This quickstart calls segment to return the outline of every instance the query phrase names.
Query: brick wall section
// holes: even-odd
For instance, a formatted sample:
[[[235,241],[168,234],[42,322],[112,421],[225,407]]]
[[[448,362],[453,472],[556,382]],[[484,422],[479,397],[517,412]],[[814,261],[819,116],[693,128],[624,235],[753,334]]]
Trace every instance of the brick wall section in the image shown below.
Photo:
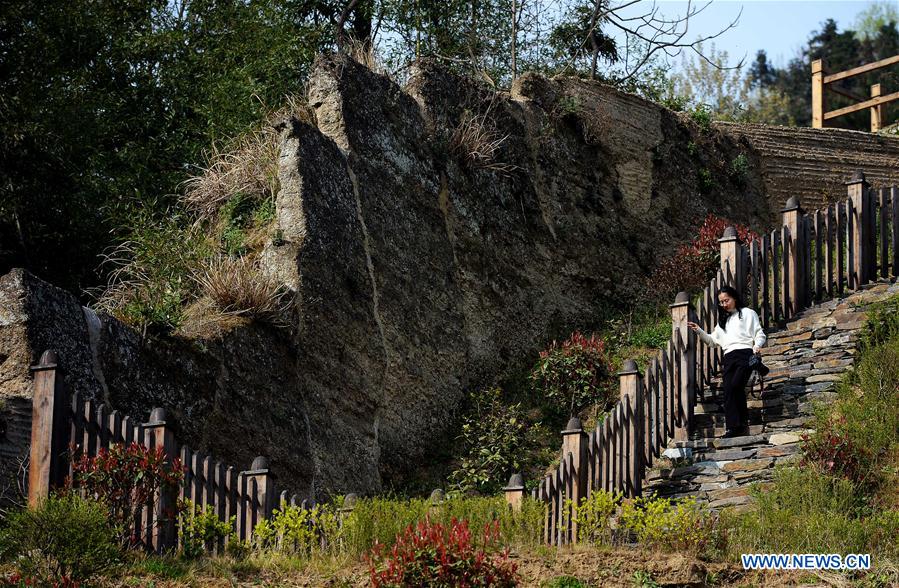
[[[746,141],[758,155],[762,177],[772,210],[779,211],[791,195],[798,195],[803,208],[810,211],[846,196],[844,184],[855,169],[863,170],[869,183],[875,188],[899,185],[899,138],[842,129],[820,129],[725,123],[715,123],[719,129]]]

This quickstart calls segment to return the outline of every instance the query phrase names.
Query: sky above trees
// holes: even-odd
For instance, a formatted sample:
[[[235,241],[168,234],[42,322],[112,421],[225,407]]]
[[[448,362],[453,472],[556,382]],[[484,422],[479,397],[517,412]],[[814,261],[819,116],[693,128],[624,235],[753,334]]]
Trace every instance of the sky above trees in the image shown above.
[[[714,40],[718,51],[726,51],[734,64],[744,57],[748,63],[753,60],[757,51],[762,49],[766,51],[770,62],[777,67],[785,67],[806,45],[811,32],[821,30],[821,24],[828,19],[834,19],[841,30],[855,26],[859,14],[874,4],[891,5],[899,12],[899,1],[843,0],[796,0],[790,1],[768,0],[716,0],[692,20],[691,29],[695,35],[707,35],[722,29],[739,16],[738,25]],[[668,15],[683,14],[689,2],[678,0],[660,0],[658,4],[662,12]],[[644,9],[641,5],[636,5],[628,10],[636,13]]]

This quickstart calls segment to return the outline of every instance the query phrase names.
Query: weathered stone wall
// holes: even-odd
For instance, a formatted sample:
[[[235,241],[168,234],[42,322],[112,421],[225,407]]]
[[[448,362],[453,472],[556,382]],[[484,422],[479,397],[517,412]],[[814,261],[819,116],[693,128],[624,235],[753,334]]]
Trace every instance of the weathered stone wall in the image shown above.
[[[0,279],[0,383],[1,394],[20,403],[6,412],[21,421],[32,383],[27,369],[48,346],[59,350],[69,387],[142,420],[153,406],[164,406],[180,426],[179,440],[213,453],[239,468],[248,466],[254,455],[267,454],[282,484],[303,495],[345,491],[373,492],[403,479],[450,437],[466,391],[527,367],[551,339],[596,327],[612,307],[629,304],[658,258],[684,241],[709,211],[763,229],[783,203],[771,190],[781,184],[758,140],[724,125],[703,130],[686,117],[607,87],[582,80],[522,76],[509,94],[495,93],[429,64],[419,66],[405,89],[345,57],[321,57],[308,82],[315,122],[284,122],[277,209],[278,237],[263,252],[264,266],[296,291],[298,315],[289,330],[246,324],[207,338],[143,337],[110,318],[81,309],[75,298],[18,271]],[[480,128],[497,147],[476,161],[460,132]],[[22,422],[0,451],[6,461],[22,452]],[[741,154],[749,164],[746,174],[734,174],[733,163]]]
[[[791,196],[797,195],[804,209],[811,211],[846,197],[844,182],[848,181],[853,170],[862,170],[873,188],[899,185],[899,138],[843,129],[820,129],[725,123],[716,123],[716,127],[724,132],[745,140],[757,154],[763,188],[775,213]]]

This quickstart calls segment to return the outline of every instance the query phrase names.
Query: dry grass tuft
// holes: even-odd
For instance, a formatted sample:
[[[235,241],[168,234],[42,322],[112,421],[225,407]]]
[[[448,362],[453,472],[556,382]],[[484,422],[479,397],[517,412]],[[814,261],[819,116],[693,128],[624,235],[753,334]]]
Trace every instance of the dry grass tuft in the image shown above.
[[[489,113],[492,108],[492,104],[484,113],[475,114],[467,110],[463,113],[459,123],[453,131],[450,140],[450,150],[476,168],[487,169],[506,175],[517,169],[515,165],[497,161],[497,156],[504,142],[508,139],[509,135],[499,135],[489,118]]]
[[[353,60],[369,69],[371,71],[380,74],[387,75],[388,73],[373,45],[353,38],[346,39],[345,52]]]
[[[277,280],[261,271],[257,263],[245,257],[238,258],[222,257],[211,263],[196,276],[202,294],[212,302],[216,310],[224,315],[252,318],[278,325],[285,325],[286,314],[290,307],[289,292]]]
[[[225,148],[214,146],[207,156],[207,166],[202,174],[189,179],[185,183],[185,192],[183,200],[189,208],[197,213],[199,221],[214,220],[219,209],[233,196],[242,194],[260,202],[274,198],[279,188],[278,175],[278,163],[280,152],[280,123],[292,117],[305,122],[314,122],[314,114],[304,98],[292,95],[286,97],[284,106],[270,113],[261,124],[239,137]]]

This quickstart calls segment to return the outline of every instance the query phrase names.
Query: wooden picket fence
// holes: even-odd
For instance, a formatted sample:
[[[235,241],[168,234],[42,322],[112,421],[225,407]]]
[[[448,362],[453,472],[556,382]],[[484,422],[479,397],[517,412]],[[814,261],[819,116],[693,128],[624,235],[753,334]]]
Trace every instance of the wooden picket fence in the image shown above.
[[[208,455],[184,445],[179,448],[164,410],[160,408],[152,410],[148,423],[139,423],[90,399],[84,400],[77,394],[69,396],[66,392],[56,352],[46,351],[37,366],[33,366],[34,388],[28,494],[29,505],[34,506],[47,497],[52,489],[62,487],[73,475],[72,452],[92,457],[113,444],[137,444],[154,451],[159,447],[169,464],[179,457],[184,469],[184,477],[178,489],[161,492],[139,512],[134,522],[135,540],[148,550],[160,553],[177,548],[176,509],[178,498],[190,500],[197,509],[215,512],[221,521],[233,521],[234,538],[249,541],[258,522],[272,517],[275,508],[283,509],[286,505],[308,507],[312,504],[284,490],[277,494],[276,482],[265,457],[257,457],[249,470],[239,472]],[[220,551],[224,544],[207,547]]]
[[[727,228],[720,240],[721,268],[699,296],[695,308],[686,292],[679,293],[672,305],[672,336],[667,344],[641,373],[634,361],[627,361],[619,373],[621,397],[604,420],[588,435],[574,416],[562,432],[561,464],[541,480],[530,496],[546,504],[544,538],[548,544],[561,545],[577,542],[577,524],[573,507],[599,490],[619,492],[628,497],[640,496],[646,472],[671,440],[687,441],[693,428],[694,405],[718,373],[722,360],[721,350],[696,344],[696,336],[685,326],[689,319],[711,333],[717,320],[717,289],[728,284],[744,294],[746,305],[757,311],[766,331],[781,327],[804,308],[861,288],[878,279],[895,279],[899,274],[899,190],[894,187],[872,192],[860,171],[847,184],[848,198],[807,215],[793,197],[782,211],[783,226],[748,244],[740,243],[734,227]],[[518,505],[526,491],[521,475],[515,473],[505,490],[508,503]]]

